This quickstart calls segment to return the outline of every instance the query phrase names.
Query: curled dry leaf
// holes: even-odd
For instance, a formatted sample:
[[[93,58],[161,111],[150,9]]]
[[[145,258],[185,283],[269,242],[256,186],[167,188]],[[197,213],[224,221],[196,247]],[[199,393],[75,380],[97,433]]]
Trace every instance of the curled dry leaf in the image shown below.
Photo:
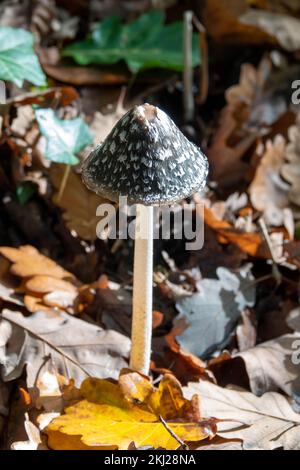
[[[97,111],[94,116],[93,120],[90,127],[91,131],[94,135],[94,144],[98,144],[102,142],[107,136],[115,125],[119,120],[128,110],[124,108],[123,104],[124,96],[124,92],[122,92],[119,98],[119,100],[114,110],[106,114],[102,114],[101,112]]]
[[[29,418],[27,414],[24,424],[25,431],[28,437],[28,441],[20,441],[14,442],[11,446],[11,450],[47,450],[46,445],[42,443],[41,435],[39,429],[35,425]]]
[[[78,294],[79,281],[70,273],[66,271],[49,258],[41,254],[33,246],[23,246],[19,248],[0,247],[0,253],[12,263],[10,272],[24,279],[20,287],[16,291],[25,293],[24,298],[24,303],[27,309],[31,312],[35,312],[40,310],[51,311],[51,308],[56,307],[73,313],[73,308],[75,300]]]
[[[50,107],[54,105],[64,106],[68,105],[79,97],[79,96],[75,88],[68,86],[64,87],[56,87],[50,88],[44,91],[33,92],[29,93],[20,94],[15,97],[9,98],[6,102],[5,107],[14,106],[16,107],[28,105],[33,105],[33,104],[45,107]]]
[[[0,253],[12,263],[11,270],[12,273],[20,277],[28,277],[42,275],[46,274],[55,278],[63,279],[64,278],[75,278],[72,274],[65,270],[54,262],[54,261],[38,252],[38,250],[32,246],[26,245],[18,248],[4,247],[0,247]]]
[[[243,23],[240,20],[240,16],[247,11],[247,0],[238,1],[234,0],[206,0],[204,3],[203,14],[202,12],[203,18],[202,20],[208,32],[214,39],[214,40],[229,44],[235,43],[250,44],[272,44],[277,43],[275,39],[255,25]]]
[[[136,373],[125,371],[121,375],[118,383],[108,380],[102,380],[91,378],[84,381],[81,386],[81,392],[84,399],[66,409],[66,414],[54,419],[45,430],[50,448],[55,449],[81,449],[83,444],[87,448],[100,449],[110,448],[119,449],[127,449],[132,442],[138,447],[145,446],[160,447],[170,450],[178,448],[178,442],[165,427],[161,421],[160,417],[166,421],[169,428],[181,439],[185,441],[199,441],[208,437],[213,437],[216,432],[217,419],[200,419],[197,396],[190,400],[184,399],[180,383],[172,376],[164,376],[157,389],[150,384],[149,379]],[[74,439],[70,448],[70,437]]]
[[[281,169],[281,173],[284,178],[290,185],[288,188],[288,197],[290,201],[300,207],[300,139],[300,113],[297,118],[296,124],[290,127],[288,133],[289,141],[286,150],[285,156],[287,161],[283,164]]]
[[[241,230],[235,228],[228,222],[224,220],[217,218],[211,210],[205,207],[204,210],[205,223],[219,234],[220,240],[223,243],[232,243],[240,248],[240,250],[246,253],[251,256],[265,258],[269,258],[270,256],[269,251],[264,241],[259,233],[251,232],[244,232]]]
[[[191,383],[186,387],[184,387],[184,395],[188,398],[195,394],[199,394],[201,398],[201,406],[202,412],[206,415],[216,415],[219,419],[236,420],[236,423],[220,423],[218,426],[218,435],[227,439],[238,439],[243,441],[243,449],[248,450],[269,450],[283,447],[286,450],[300,450],[300,415],[293,411],[287,398],[278,393],[272,392],[265,393],[262,397],[258,397],[251,393],[243,391],[238,391],[222,388],[209,382],[201,381],[198,383]]]
[[[300,20],[295,17],[258,9],[250,9],[242,15],[241,14],[240,20],[242,23],[256,27],[268,34],[269,36],[274,38],[280,46],[290,52],[296,51],[300,49]]]
[[[212,143],[208,149],[208,154],[212,168],[212,178],[216,180],[221,189],[229,189],[233,186],[238,189],[238,184],[247,179],[248,165],[242,158],[253,145],[258,137],[266,133],[269,126],[275,122],[281,114],[285,113],[286,107],[284,102],[273,96],[267,83],[272,71],[272,62],[267,55],[262,60],[257,68],[250,64],[243,64],[241,68],[239,83],[229,88],[225,93],[227,104],[221,113],[218,127],[214,134]],[[266,95],[267,89],[271,96]]]
[[[280,176],[280,172],[284,163],[286,145],[285,140],[281,135],[277,135],[273,141],[267,141],[265,151],[262,157],[253,180],[249,188],[250,198],[253,205],[256,209],[262,212],[267,223],[274,226],[288,225],[288,220],[290,220],[288,216],[288,193],[289,187]]]
[[[287,334],[258,345],[246,351],[241,352],[237,356],[243,359],[249,379],[250,386],[253,393],[259,396],[270,391],[277,391],[281,390],[294,399],[296,403],[300,403],[300,390],[298,381],[299,373],[299,366],[293,358],[295,355],[295,346],[300,344],[300,332],[293,334]]]

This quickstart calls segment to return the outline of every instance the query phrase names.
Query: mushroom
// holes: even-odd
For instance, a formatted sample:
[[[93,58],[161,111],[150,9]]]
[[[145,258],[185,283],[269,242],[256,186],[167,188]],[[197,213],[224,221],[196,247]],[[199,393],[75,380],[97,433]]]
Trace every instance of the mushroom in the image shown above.
[[[132,344],[130,367],[147,375],[150,367],[152,324],[153,250],[153,205],[171,204],[190,196],[204,187],[208,171],[208,163],[204,154],[184,136],[168,115],[157,107],[146,103],[130,110],[119,120],[103,143],[94,150],[84,162],[82,170],[82,180],[89,189],[106,198],[116,202],[120,196],[126,196],[129,204],[136,204],[136,225],[134,259],[133,291]]]

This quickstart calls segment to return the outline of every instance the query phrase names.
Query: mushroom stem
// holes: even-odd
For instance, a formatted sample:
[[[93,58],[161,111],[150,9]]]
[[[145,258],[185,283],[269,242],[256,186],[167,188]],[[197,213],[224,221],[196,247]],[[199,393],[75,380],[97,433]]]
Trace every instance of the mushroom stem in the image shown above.
[[[150,367],[151,344],[152,330],[152,299],[153,277],[153,207],[136,204],[136,220],[135,239],[134,262],[133,293],[133,303],[132,332],[131,336],[132,344],[130,363],[131,368],[148,375]]]

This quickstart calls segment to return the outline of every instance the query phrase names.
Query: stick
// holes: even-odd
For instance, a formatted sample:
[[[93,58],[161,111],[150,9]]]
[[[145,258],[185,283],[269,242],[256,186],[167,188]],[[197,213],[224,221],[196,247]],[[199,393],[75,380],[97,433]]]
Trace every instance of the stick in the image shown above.
[[[188,445],[177,436],[170,428],[166,422],[162,417],[163,416],[159,415],[159,418],[161,422],[169,433],[170,433],[173,438],[179,443],[183,450],[189,450],[189,449]]]
[[[277,261],[276,260],[272,243],[263,217],[261,217],[258,221],[269,250],[272,261],[272,269],[273,275],[278,284],[282,281],[282,276],[279,270]]]
[[[184,119],[186,123],[193,121],[195,111],[193,91],[193,73],[192,50],[193,26],[192,22],[193,18],[193,11],[186,11],[184,14],[183,44],[183,57],[184,61],[183,82],[183,99],[184,115]]]
[[[71,168],[70,165],[66,165],[65,168],[63,176],[61,181],[59,191],[56,200],[57,204],[61,199],[63,194],[66,186],[67,181],[70,171]]]

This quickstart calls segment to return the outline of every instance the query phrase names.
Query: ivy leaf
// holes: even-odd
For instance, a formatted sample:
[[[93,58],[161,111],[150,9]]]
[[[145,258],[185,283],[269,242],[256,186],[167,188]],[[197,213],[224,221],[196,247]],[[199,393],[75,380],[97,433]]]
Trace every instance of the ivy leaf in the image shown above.
[[[46,84],[46,78],[39,63],[38,58],[33,49],[33,36],[31,33],[24,30],[10,27],[0,27],[0,79],[11,81],[20,87],[23,85],[23,81],[27,80],[31,83],[38,86]]]
[[[67,164],[68,165],[76,165],[79,161],[75,154],[94,141],[87,125],[80,117],[70,120],[62,120],[57,117],[52,109],[38,109],[36,112],[36,116],[39,126],[41,134],[47,139],[46,158],[54,162]]]
[[[142,69],[157,68],[164,68],[179,71],[183,70],[183,23],[178,21],[164,26],[165,14],[161,11],[152,11],[123,26],[120,18],[115,16],[108,17],[99,24],[90,37],[84,41],[72,44],[64,49],[63,55],[71,57],[80,65],[97,64],[113,64],[124,59],[132,73],[136,73]],[[193,34],[193,41],[192,55],[194,67],[200,62],[197,34]]]

